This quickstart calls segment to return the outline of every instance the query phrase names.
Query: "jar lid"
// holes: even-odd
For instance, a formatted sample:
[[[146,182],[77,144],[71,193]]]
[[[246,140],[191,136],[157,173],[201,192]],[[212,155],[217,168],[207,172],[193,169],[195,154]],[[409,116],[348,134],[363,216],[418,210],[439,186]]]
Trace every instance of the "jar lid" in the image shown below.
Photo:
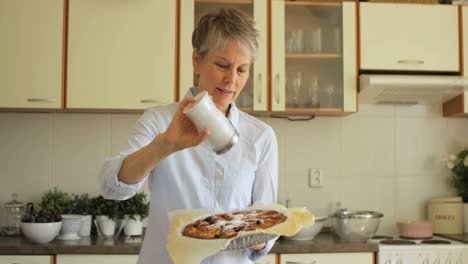
[[[7,208],[17,208],[24,207],[25,205],[24,203],[18,200],[18,195],[15,193],[13,193],[12,196],[12,200],[4,204],[4,207]]]
[[[378,212],[370,211],[349,211],[346,209],[340,209],[333,214],[329,216],[331,217],[342,218],[367,218],[365,219],[374,218],[378,218],[383,217],[383,214]]]

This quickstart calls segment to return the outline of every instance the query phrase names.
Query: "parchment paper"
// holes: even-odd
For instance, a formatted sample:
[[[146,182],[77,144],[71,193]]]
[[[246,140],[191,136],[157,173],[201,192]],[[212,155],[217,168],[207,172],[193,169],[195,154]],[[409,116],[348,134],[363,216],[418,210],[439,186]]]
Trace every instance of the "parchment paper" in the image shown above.
[[[302,228],[314,225],[314,217],[308,209],[304,208],[286,208],[279,204],[265,204],[257,203],[248,208],[242,209],[247,211],[256,209],[265,210],[275,210],[282,213],[288,217],[286,221],[282,223],[267,229],[244,232],[241,232],[235,237],[227,239],[197,239],[183,236],[182,232],[185,226],[193,222],[198,219],[206,217],[210,215],[222,213],[230,213],[212,209],[207,209],[185,210],[173,211],[169,213],[169,219],[170,223],[168,237],[167,249],[172,261],[176,264],[188,264],[199,263],[205,258],[225,249],[233,239],[243,236],[263,233],[279,235],[291,236],[297,233]]]

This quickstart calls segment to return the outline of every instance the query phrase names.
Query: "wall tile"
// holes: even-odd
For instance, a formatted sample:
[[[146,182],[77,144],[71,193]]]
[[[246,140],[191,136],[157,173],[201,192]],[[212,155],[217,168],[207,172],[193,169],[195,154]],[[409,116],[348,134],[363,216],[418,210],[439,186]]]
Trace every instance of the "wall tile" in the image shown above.
[[[358,112],[349,116],[345,117],[345,119],[359,118],[366,117],[388,117],[393,118],[395,109],[395,106],[391,105],[385,105],[365,104],[359,104],[359,107]]]
[[[122,151],[126,148],[129,137],[132,133],[135,127],[137,120],[140,118],[141,114],[112,114],[111,117],[111,126],[110,131],[111,135],[110,139],[111,149],[111,156],[115,155]]]
[[[456,153],[465,147],[468,148],[468,118],[448,118],[447,121],[447,137],[446,135],[447,142],[446,142],[449,153]]]
[[[394,129],[394,120],[391,118],[371,118],[365,117],[350,119],[344,118],[341,132],[342,142],[342,151],[340,159],[343,168],[342,173],[342,178],[353,177],[360,178],[372,175],[376,177],[393,177],[394,173],[394,146],[395,142]]]
[[[419,105],[403,106],[395,106],[395,116],[398,117],[423,117],[421,118],[433,117],[440,118],[442,115],[442,105],[440,104],[425,105],[421,105],[417,104]]]
[[[52,145],[53,147],[52,158],[54,162],[53,169],[53,179],[52,184],[70,193],[78,193],[87,192],[93,194],[98,193],[99,187],[98,173],[104,160],[110,153],[110,115],[106,114],[54,114]]]
[[[396,212],[395,217],[397,221],[404,220],[421,220],[426,219],[427,205],[428,200],[434,197],[433,189],[435,188],[432,176],[424,175],[425,176],[398,177],[396,181],[397,190],[396,195],[397,200],[395,205],[397,209]]]
[[[416,118],[397,118],[395,126],[396,132],[396,166],[397,174],[402,176],[407,175],[439,175],[444,173],[445,168],[445,164],[444,160],[446,156],[447,150],[445,142],[446,132],[446,120],[441,118],[430,118],[426,119]]]
[[[0,201],[2,204],[7,201],[11,200],[11,194],[14,192],[18,193],[20,200],[24,202],[31,201],[37,201],[42,193],[48,189],[51,184],[51,115],[38,113],[0,113],[0,166],[1,170],[0,175],[1,182],[0,187]]]

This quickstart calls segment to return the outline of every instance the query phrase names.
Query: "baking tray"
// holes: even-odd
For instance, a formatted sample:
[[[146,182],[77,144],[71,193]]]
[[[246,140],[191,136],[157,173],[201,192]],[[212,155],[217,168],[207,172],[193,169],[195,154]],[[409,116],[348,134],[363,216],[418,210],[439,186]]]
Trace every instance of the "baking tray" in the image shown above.
[[[232,239],[228,246],[223,250],[232,250],[248,248],[253,246],[258,245],[264,242],[266,242],[275,238],[279,236],[278,235],[261,233],[257,234],[242,236]]]

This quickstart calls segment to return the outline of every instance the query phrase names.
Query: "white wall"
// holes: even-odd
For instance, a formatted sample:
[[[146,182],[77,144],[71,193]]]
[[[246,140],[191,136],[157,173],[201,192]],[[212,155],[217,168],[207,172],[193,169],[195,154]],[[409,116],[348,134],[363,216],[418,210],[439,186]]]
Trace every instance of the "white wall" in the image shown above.
[[[274,127],[278,137],[280,156],[280,188],[279,199],[283,204],[287,197],[293,206],[306,206],[319,215],[329,214],[337,201],[349,209],[378,210],[385,214],[380,232],[395,232],[395,220],[425,218],[425,204],[429,198],[454,194],[448,182],[448,174],[443,160],[447,154],[468,146],[468,119],[450,119],[441,117],[441,109],[437,106],[421,106],[403,107],[360,105],[360,112],[347,117],[318,117],[308,122],[291,122],[281,119],[261,118]],[[55,186],[70,193],[89,193],[93,195],[98,193],[97,173],[104,158],[117,153],[122,149],[139,115],[117,114],[52,114],[30,113],[0,113],[0,204],[8,201],[12,192],[18,192],[22,201],[39,201],[43,192]],[[307,183],[308,168],[319,168],[323,170],[324,184],[322,188],[308,188]]]

